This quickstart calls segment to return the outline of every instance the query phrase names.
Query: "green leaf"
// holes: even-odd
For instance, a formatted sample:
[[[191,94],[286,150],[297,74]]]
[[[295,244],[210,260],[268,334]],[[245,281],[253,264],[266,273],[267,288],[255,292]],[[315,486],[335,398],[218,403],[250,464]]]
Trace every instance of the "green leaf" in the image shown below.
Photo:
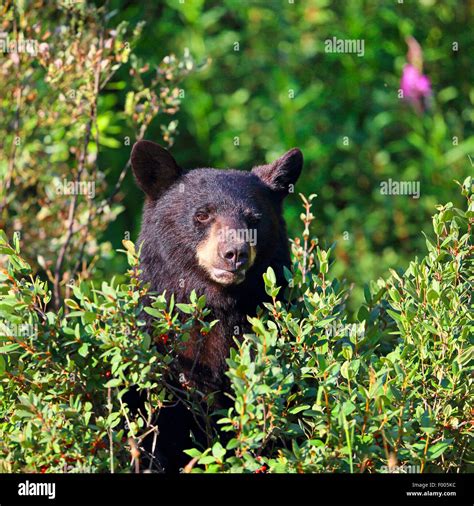
[[[341,374],[345,379],[349,379],[349,368],[350,362],[346,360],[342,365],[340,370]]]
[[[315,447],[320,447],[325,446],[325,444],[322,440],[318,439],[310,439],[312,440],[308,440],[307,443],[308,444]]]
[[[114,413],[112,413],[107,417],[106,424],[109,428],[113,428],[119,424],[121,420],[121,418],[120,413],[116,412]]]
[[[439,457],[440,456],[452,445],[453,439],[447,439],[445,440],[437,443],[432,446],[431,445],[428,449],[427,455],[429,460],[433,460]]]
[[[15,411],[15,415],[20,418],[31,418],[35,416],[32,412],[24,409],[16,409]]]
[[[298,406],[297,406],[290,409],[289,412],[291,414],[296,414],[300,412],[310,408],[311,406],[307,404],[302,405]]]
[[[400,314],[392,310],[388,309],[387,308],[387,312],[395,321],[400,323],[404,321],[403,320]]]
[[[179,309],[184,313],[187,314],[192,314],[194,313],[194,309],[192,305],[191,304],[187,304],[177,303],[176,306]]]
[[[184,454],[185,453],[191,457],[194,458],[199,458],[202,454],[203,453],[194,448],[190,449],[184,450]]]
[[[144,310],[146,313],[152,316],[157,318],[161,318],[163,316],[161,311],[157,309],[150,307],[145,307]]]
[[[78,350],[79,355],[83,356],[81,357],[85,357],[88,355],[89,351],[89,344],[87,343],[83,343]]]
[[[274,270],[270,267],[269,266],[266,272],[263,276],[264,282],[267,287],[272,288],[276,283],[276,276]]]
[[[13,344],[6,345],[2,347],[0,347],[0,354],[6,354],[12,351],[14,351],[20,348],[20,345],[16,343],[11,343]]]
[[[356,408],[356,406],[349,400],[348,400],[344,402],[342,406],[342,411],[346,416],[352,413]]]
[[[240,443],[239,443],[238,439],[234,438],[232,438],[227,444],[226,446],[227,450],[231,450],[234,449],[239,446]]]
[[[121,385],[122,381],[120,378],[114,378],[110,380],[104,385],[105,388],[109,388],[116,387],[120,385]]]
[[[434,302],[439,298],[439,295],[434,289],[430,288],[427,293],[427,298],[428,302],[432,304]]]
[[[205,465],[210,464],[215,462],[215,457],[213,456],[207,455],[209,456],[205,456],[199,459],[198,463],[202,465]]]
[[[88,311],[87,311],[83,314],[82,318],[85,325],[89,324],[96,320],[97,316],[94,312]]]
[[[370,304],[372,298],[370,289],[368,285],[364,285],[363,292],[364,290],[364,297],[367,304]]]
[[[212,450],[212,454],[216,459],[221,460],[223,459],[221,458],[225,455],[226,451],[223,447],[220,442],[217,442],[213,445]]]

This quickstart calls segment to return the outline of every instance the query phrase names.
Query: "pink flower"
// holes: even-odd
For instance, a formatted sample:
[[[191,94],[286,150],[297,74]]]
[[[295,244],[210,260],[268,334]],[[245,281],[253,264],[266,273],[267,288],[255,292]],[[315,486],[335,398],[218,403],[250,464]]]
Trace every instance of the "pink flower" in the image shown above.
[[[409,101],[418,103],[431,95],[431,84],[429,78],[421,73],[417,68],[410,64],[406,64],[403,69],[400,86],[403,93],[403,97]]]
[[[410,102],[419,113],[423,112],[427,107],[428,103],[428,99],[431,95],[431,83],[428,77],[422,73],[423,69],[423,52],[419,43],[412,37],[408,37],[406,40],[408,47],[407,57],[408,63],[404,66],[400,86],[402,93],[402,98]]]

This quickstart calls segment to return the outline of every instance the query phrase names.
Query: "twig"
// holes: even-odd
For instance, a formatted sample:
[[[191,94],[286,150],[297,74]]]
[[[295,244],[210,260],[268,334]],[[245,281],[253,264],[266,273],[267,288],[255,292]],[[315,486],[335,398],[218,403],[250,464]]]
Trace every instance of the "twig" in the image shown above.
[[[198,457],[195,457],[190,460],[190,461],[183,469],[183,473],[191,473],[192,469],[199,459]]]
[[[54,274],[54,299],[56,308],[59,309],[61,302],[61,295],[60,288],[62,267],[67,249],[74,233],[74,221],[78,198],[78,192],[75,192],[71,201],[68,214],[68,226],[66,238],[62,245],[56,262]],[[85,167],[85,161],[87,148],[90,138],[92,123],[92,119],[87,123],[86,132],[83,149],[81,153],[78,172],[76,178],[76,183],[79,183]]]
[[[111,428],[108,429],[109,443],[110,468],[112,475],[114,472],[114,460],[113,439],[113,432]],[[109,387],[107,392],[107,396],[109,415],[111,414],[113,406],[112,404],[111,393],[111,387]]]
[[[154,426],[153,427],[153,436],[152,449],[151,453],[154,459],[155,452],[158,433],[158,427]],[[150,459],[148,469],[150,470],[152,469],[153,459]]]
[[[78,192],[75,192],[72,199],[69,207],[68,220],[68,228],[66,238],[59,252],[55,268],[54,277],[54,300],[56,308],[59,309],[61,302],[61,287],[60,289],[62,269],[66,253],[74,233],[74,221],[78,198]],[[91,105],[90,117],[86,127],[84,142],[79,161],[78,170],[76,178],[76,183],[80,182],[86,163],[86,159],[92,128],[96,120],[98,101],[100,78],[101,64],[101,60],[99,57],[97,64],[94,77],[94,99]],[[103,49],[105,25],[103,22],[99,43],[99,47]]]

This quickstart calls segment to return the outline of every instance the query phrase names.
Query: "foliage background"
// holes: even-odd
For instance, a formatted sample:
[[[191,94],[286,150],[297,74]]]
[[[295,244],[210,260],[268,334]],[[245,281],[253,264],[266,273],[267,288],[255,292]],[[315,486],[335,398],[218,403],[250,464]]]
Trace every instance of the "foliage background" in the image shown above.
[[[231,1],[214,2],[169,0],[158,5],[131,6],[126,2],[115,2],[120,18],[149,20],[137,49],[149,61],[157,61],[170,50],[179,54],[187,46],[198,62],[211,59],[204,69],[188,77],[183,85],[186,94],[178,114],[180,133],[172,150],[185,167],[205,166],[249,168],[264,161],[271,161],[293,146],[301,147],[305,157],[305,169],[296,191],[318,193],[315,232],[327,245],[337,242],[335,274],[355,283],[354,308],[361,301],[363,283],[386,272],[388,267],[406,267],[410,258],[424,250],[419,230],[428,231],[434,204],[451,200],[460,203],[453,179],[463,180],[473,169],[467,155],[474,152],[472,64],[469,54],[471,2],[444,1],[386,2],[370,1],[332,2],[325,0],[297,1],[293,4],[283,1]],[[409,34],[417,38],[424,51],[424,71],[432,81],[433,97],[430,110],[420,116],[397,96],[407,51],[405,39]],[[389,179],[421,181],[421,199],[380,195],[380,181]],[[366,55],[324,53],[324,40],[334,37],[346,39],[364,39]],[[287,201],[286,216],[292,236],[296,230],[299,212],[297,197]],[[133,205],[127,205],[126,226],[135,231],[139,218]],[[150,138],[160,138],[157,124],[150,132]],[[240,137],[240,147],[234,147],[234,136]],[[128,203],[136,202],[137,195],[129,195]],[[288,90],[294,90],[295,99],[288,98]],[[459,43],[459,51],[453,51],[453,42]],[[347,147],[342,141],[346,135],[350,139]],[[234,51],[236,41],[241,50]]]
[[[432,470],[467,470],[473,457],[465,451],[471,438],[469,364],[472,360],[472,181],[465,178],[472,172],[474,95],[469,54],[472,3],[452,0],[407,2],[245,1],[168,0],[164,2],[7,0],[0,6],[2,37],[36,39],[40,51],[1,54],[0,129],[0,230],[0,313],[4,327],[0,336],[0,436],[4,470],[56,471],[71,468],[104,471],[131,469],[129,458],[147,430],[157,431],[149,419],[121,425],[126,412],[120,397],[133,383],[149,389],[153,406],[170,401],[162,380],[170,358],[149,353],[150,337],[141,330],[139,288],[134,268],[126,275],[127,259],[116,251],[125,240],[130,265],[137,267],[132,241],[138,236],[142,198],[126,165],[134,140],[144,137],[167,144],[183,167],[203,166],[251,168],[297,145],[305,154],[305,169],[296,191],[317,195],[311,216],[303,214],[305,228],[301,241],[293,244],[294,275],[300,300],[296,307],[269,307],[253,323],[256,336],[240,344],[229,365],[237,403],[224,422],[229,430],[241,426],[227,447],[213,438],[212,447],[190,450],[195,470],[270,471],[356,470],[379,471],[393,459]],[[420,113],[398,96],[409,36],[417,38],[424,52],[424,73],[430,77],[433,91],[429,106]],[[421,198],[381,195],[380,182],[390,179],[421,182]],[[325,39],[364,39],[365,55],[324,53]],[[94,182],[95,198],[64,195],[56,189],[65,181]],[[312,278],[301,276],[301,246],[311,235],[317,235],[319,248],[312,250]],[[292,194],[285,208],[291,238],[299,234],[300,203]],[[353,341],[345,325],[366,323],[364,342]],[[163,313],[158,325],[168,325],[172,311],[162,299],[155,309]],[[33,325],[34,333],[19,336],[12,329],[21,324]],[[453,179],[463,181],[468,209]],[[279,431],[266,434],[268,415]],[[269,453],[260,456],[263,437]],[[337,322],[328,340],[325,330]],[[176,319],[177,331],[188,325]],[[241,411],[246,396],[252,401]],[[274,291],[269,274],[267,288]],[[262,352],[261,340],[270,346]]]
[[[285,1],[238,1],[168,0],[160,2],[112,0],[104,5],[108,13],[104,20],[111,28],[122,26],[113,37],[109,68],[111,75],[95,102],[91,97],[89,109],[96,108],[97,145],[89,150],[88,178],[95,181],[99,196],[109,196],[128,158],[135,135],[173,144],[173,154],[184,167],[208,166],[250,169],[253,165],[272,160],[291,147],[299,146],[305,154],[305,169],[296,191],[319,194],[314,231],[326,245],[336,243],[335,275],[355,283],[350,303],[354,309],[362,301],[363,285],[392,267],[404,268],[423,247],[418,230],[427,231],[435,203],[450,201],[460,204],[453,178],[462,181],[473,169],[468,155],[474,151],[472,66],[469,51],[472,3],[453,0],[380,3],[376,1],[331,2],[327,0]],[[61,100],[61,96],[93,87],[94,57],[87,64],[67,46],[64,53],[34,59],[29,55],[17,66],[4,64],[2,153],[9,154],[15,133],[18,74],[22,75],[23,95],[20,135],[24,146],[16,152],[18,185],[25,187],[8,211],[2,213],[2,228],[23,231],[27,243],[34,240],[48,264],[47,248],[56,255],[59,246],[47,244],[65,232],[48,224],[56,209],[38,211],[49,200],[40,194],[25,213],[21,204],[31,200],[31,187],[38,177],[47,194],[48,174],[67,176],[88,115],[78,100]],[[91,218],[94,234],[80,235],[81,243],[87,242],[86,259],[107,257],[106,271],[124,272],[123,260],[110,253],[126,238],[136,239],[139,230],[142,196],[127,171],[118,201],[123,205],[109,210],[100,222]],[[93,2],[6,2],[3,30],[12,32],[12,5],[16,5],[18,22],[33,39],[46,40],[49,33],[65,46],[69,36],[86,25],[94,37],[91,13]],[[159,106],[148,119],[134,117],[127,99],[131,91],[145,88],[149,83],[131,75],[135,61],[122,51],[126,43],[144,67],[155,68],[169,53],[181,58],[189,49],[188,66],[172,75],[167,92],[160,84]],[[402,69],[406,61],[406,36],[415,36],[424,51],[424,71],[432,82],[433,94],[429,109],[422,114],[398,97]],[[421,199],[380,195],[380,182],[389,179],[421,182]],[[324,40],[332,38],[365,40],[365,55],[324,53]],[[287,201],[286,212],[291,237],[296,229],[299,211],[295,195]],[[52,64],[70,52],[78,63],[60,77]],[[0,160],[0,170],[6,175],[8,160]],[[89,24],[74,23],[75,16],[83,17]],[[145,20],[142,33],[131,34]],[[30,219],[33,212],[39,213],[36,224]],[[91,43],[82,38],[84,53]],[[57,210],[67,220],[63,204]],[[93,27],[98,37],[102,22]],[[95,269],[106,268],[98,259]],[[127,33],[120,22],[130,24]],[[89,219],[85,210],[81,220]]]

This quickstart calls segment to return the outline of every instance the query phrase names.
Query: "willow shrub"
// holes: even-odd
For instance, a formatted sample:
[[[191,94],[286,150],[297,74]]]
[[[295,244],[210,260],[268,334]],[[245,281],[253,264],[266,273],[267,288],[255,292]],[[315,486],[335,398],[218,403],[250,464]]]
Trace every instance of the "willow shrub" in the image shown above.
[[[293,268],[286,273],[289,284],[284,301],[279,300],[274,274],[270,268],[263,279],[270,299],[251,321],[253,331],[235,344],[228,361],[233,407],[218,414],[221,433],[208,426],[208,448],[190,448],[187,472],[354,472],[467,471],[470,463],[470,428],[473,318],[472,305],[473,260],[472,225],[474,214],[471,178],[461,185],[468,204],[464,211],[450,205],[440,206],[433,219],[434,239],[426,239],[427,255],[413,261],[404,273],[391,272],[389,279],[373,281],[365,288],[365,302],[354,321],[347,321],[345,306],[350,290],[328,275],[331,250],[324,251],[309,235],[312,196],[304,200],[303,235],[292,242]],[[132,243],[124,241],[130,267],[125,282],[77,283],[71,286],[71,297],[59,311],[50,310],[51,293],[47,283],[31,275],[31,269],[21,256],[17,237],[10,246],[4,233],[0,237],[0,253],[8,257],[7,268],[0,271],[0,472],[118,472],[158,470],[158,466],[143,458],[143,437],[160,438],[155,414],[179,395],[204,418],[200,396],[184,387],[179,393],[169,380],[176,349],[186,340],[189,327],[201,325],[204,336],[212,325],[203,298],[193,294],[189,303],[175,305],[172,297],[158,296],[146,311],[156,319],[152,337],[144,329],[142,298],[147,289],[140,284],[138,255]],[[145,412],[132,416],[122,396],[133,384],[147,393]],[[158,339],[167,341],[169,353],[158,353],[150,344]]]

